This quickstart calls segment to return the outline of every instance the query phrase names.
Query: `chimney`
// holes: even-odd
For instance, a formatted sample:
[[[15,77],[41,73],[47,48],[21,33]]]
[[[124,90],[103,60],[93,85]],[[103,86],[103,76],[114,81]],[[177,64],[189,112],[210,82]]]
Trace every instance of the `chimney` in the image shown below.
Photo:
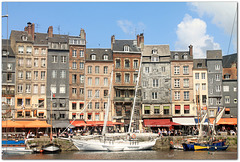
[[[140,35],[138,33],[137,38],[137,46],[141,48],[142,49],[143,49],[144,43],[144,36],[142,32]]]
[[[34,37],[35,27],[34,23],[29,22],[26,24],[29,25],[24,28],[25,29],[23,30],[28,32],[28,35],[29,33],[32,37],[34,41]]]
[[[111,50],[113,50],[113,43],[115,43],[115,35],[112,35],[111,38]]]
[[[191,44],[189,47],[189,55],[192,56],[193,56],[193,46]]]
[[[86,34],[84,30],[84,29],[81,28],[80,33],[80,37],[86,40]]]
[[[48,33],[48,37],[53,37],[53,26],[49,26],[47,33]]]

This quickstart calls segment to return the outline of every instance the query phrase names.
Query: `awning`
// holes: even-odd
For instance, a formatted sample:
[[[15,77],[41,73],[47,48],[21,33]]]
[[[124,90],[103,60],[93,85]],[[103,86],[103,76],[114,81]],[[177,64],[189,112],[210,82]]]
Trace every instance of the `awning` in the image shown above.
[[[205,119],[204,123],[202,124],[204,125],[208,125],[208,119]],[[199,120],[200,122],[200,119],[198,120],[199,119],[195,119],[196,126],[198,123]]]
[[[69,121],[53,121],[53,128],[67,128],[69,126],[70,128],[74,128],[74,125],[70,125],[70,127],[69,124],[70,124]]]
[[[51,125],[47,124],[46,121],[41,121],[37,120],[33,121],[13,121],[10,120],[6,121],[2,121],[2,127],[7,127],[22,128],[44,128],[51,127]]]
[[[190,106],[188,105],[184,105],[184,110],[190,110]]]
[[[225,125],[237,125],[237,118],[221,118],[218,122],[217,124],[220,125],[220,124]],[[214,118],[210,118],[210,121],[213,125]]]
[[[225,108],[225,111],[230,111],[230,108]]]
[[[144,119],[144,126],[147,127],[145,126],[152,127],[169,127],[173,125],[180,125],[180,124],[173,122],[170,121],[170,119]]]
[[[173,122],[179,123],[181,125],[195,125],[196,124],[194,118],[172,118]]]
[[[180,110],[181,106],[180,108],[180,105],[175,105],[175,110]]]
[[[6,121],[2,121],[2,128],[24,128],[24,125],[17,123],[14,121],[8,120]]]
[[[104,126],[104,121],[86,121],[87,123],[87,125],[94,126]],[[125,123],[114,122],[110,121],[107,121],[107,126],[119,125],[123,125]]]
[[[76,115],[76,113],[72,113],[72,115]]]
[[[73,124],[72,121],[70,121],[70,124],[72,123],[73,126],[74,124],[75,127],[79,127],[86,126],[86,123],[83,121],[74,121]]]

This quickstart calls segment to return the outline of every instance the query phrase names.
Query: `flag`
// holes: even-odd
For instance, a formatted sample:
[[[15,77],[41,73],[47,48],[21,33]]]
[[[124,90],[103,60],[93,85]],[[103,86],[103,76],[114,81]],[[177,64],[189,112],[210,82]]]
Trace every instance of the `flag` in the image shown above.
[[[220,107],[218,107],[217,113],[219,113],[220,109]]]

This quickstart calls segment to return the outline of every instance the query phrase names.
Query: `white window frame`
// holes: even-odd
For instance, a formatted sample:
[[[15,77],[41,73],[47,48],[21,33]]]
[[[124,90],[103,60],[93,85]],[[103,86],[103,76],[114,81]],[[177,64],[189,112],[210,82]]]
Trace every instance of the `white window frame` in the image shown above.
[[[26,52],[27,54],[31,54],[32,52],[32,47],[31,46],[27,46],[26,48]]]
[[[18,46],[18,52],[19,54],[23,54],[24,52],[24,46]]]
[[[84,57],[84,51],[82,50],[80,50],[80,57]]]
[[[157,92],[152,92],[152,98],[153,100],[157,100],[158,99],[158,95]]]
[[[225,85],[224,87],[223,85],[223,91],[225,92],[229,92],[229,86]]]
[[[179,88],[180,86],[180,79],[174,79],[174,86],[175,88]]]
[[[176,75],[180,74],[180,66],[174,66],[174,74]]]
[[[38,80],[38,71],[34,71],[34,80]]]
[[[104,78],[104,86],[108,86],[108,78]]]
[[[92,72],[92,66],[88,66],[88,74],[91,74]]]
[[[67,61],[67,56],[61,56],[61,63],[66,63]]]
[[[195,79],[198,80],[199,78],[199,73],[195,73]]]
[[[88,85],[92,85],[92,77],[88,77]]]
[[[56,84],[51,84],[51,87],[50,87],[53,94],[56,94],[57,90]]]
[[[96,55],[94,54],[91,55],[91,60],[96,60]]]
[[[106,55],[103,56],[104,60],[108,60],[108,55],[104,54]]]
[[[108,66],[104,66],[104,74],[108,74]]]
[[[84,69],[84,62],[80,62],[80,69]]]
[[[41,85],[41,94],[45,94],[45,85]]]
[[[174,99],[176,100],[180,100],[180,91],[175,91],[174,94]]]
[[[215,70],[220,70],[220,65],[218,64],[215,65]]]
[[[72,50],[72,57],[77,57],[77,50]]]
[[[183,84],[184,88],[188,88],[189,86],[189,79],[184,79],[184,86]]]
[[[206,79],[206,73],[201,73],[201,79]]]
[[[47,59],[43,58],[41,60],[41,65],[42,67],[46,67],[46,60]]]
[[[52,78],[57,78],[57,70],[53,70],[52,73]]]
[[[215,76],[216,81],[220,81],[220,76],[221,75],[217,74]]]
[[[19,84],[18,87],[17,92],[19,93],[23,93],[23,85]]]
[[[206,83],[202,83],[202,90],[206,90]]]
[[[159,84],[158,80],[159,81],[158,79],[153,79],[152,82],[153,80],[152,84],[153,82],[152,87],[158,87],[159,86],[158,82]]]
[[[97,77],[95,79],[95,85],[99,85],[100,83],[100,79],[101,78]]]
[[[12,71],[13,67],[13,64],[9,63],[7,63],[7,69],[8,71]]]
[[[149,71],[149,67],[145,67],[145,73],[149,73],[150,69]]]
[[[230,103],[230,96],[225,96],[225,103],[228,104]]]
[[[77,69],[77,62],[73,62],[72,65],[72,69]]]
[[[53,55],[52,58],[52,63],[57,63],[58,61],[58,57],[55,55]]]
[[[183,74],[189,74],[189,66],[183,66]]]
[[[189,91],[184,91],[184,100],[189,100]]]
[[[127,45],[124,45],[124,52],[129,52],[129,48],[131,48]]]
[[[66,78],[66,70],[61,70],[60,73],[60,78]]]
[[[92,90],[88,90],[88,98],[91,98],[92,96]]]
[[[38,94],[38,85],[36,84],[34,84],[33,91],[34,94]]]
[[[65,84],[61,84],[59,89],[59,93],[62,93],[60,94],[65,93],[66,93],[66,85]]]
[[[24,92],[28,93],[31,93],[31,84],[26,84],[26,91]]]
[[[216,92],[221,92],[221,87],[222,86],[218,85],[216,87]]]

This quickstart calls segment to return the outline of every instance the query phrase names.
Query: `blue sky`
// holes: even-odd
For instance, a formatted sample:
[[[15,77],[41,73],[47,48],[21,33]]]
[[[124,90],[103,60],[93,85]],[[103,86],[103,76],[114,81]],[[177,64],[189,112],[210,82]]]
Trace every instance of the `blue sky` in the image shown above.
[[[2,15],[6,15],[6,6],[8,6],[9,24],[9,35],[12,30],[23,30],[29,21],[35,24],[35,32],[46,33],[49,26],[53,26],[54,34],[59,34],[79,35],[81,28],[85,29],[87,36],[87,48],[110,48],[111,44],[111,35],[115,35],[116,39],[135,39],[137,33],[144,33],[145,44],[170,44],[170,50],[188,50],[188,45],[193,44],[194,48],[194,58],[204,58],[207,50],[222,49],[223,55],[228,54],[237,53],[237,16],[236,18],[229,53],[228,50],[233,23],[237,2],[186,2],[97,2],[10,2],[2,4]],[[6,18],[2,18],[2,38],[7,39]]]

